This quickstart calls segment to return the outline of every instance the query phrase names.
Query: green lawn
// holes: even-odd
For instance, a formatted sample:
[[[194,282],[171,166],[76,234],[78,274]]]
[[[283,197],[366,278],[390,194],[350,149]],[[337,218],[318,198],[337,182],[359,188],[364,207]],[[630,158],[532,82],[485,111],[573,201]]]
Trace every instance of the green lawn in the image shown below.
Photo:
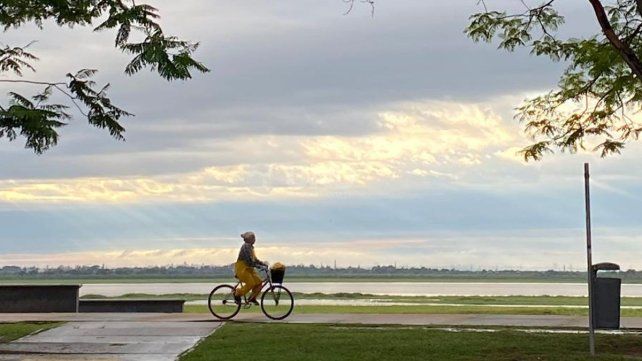
[[[586,297],[536,296],[514,296],[496,297],[474,296],[411,297],[405,296],[378,296],[355,293],[321,294],[305,294],[295,293],[295,300],[314,299],[330,299],[346,301],[375,299],[380,302],[404,302],[412,305],[295,305],[295,313],[363,313],[374,314],[378,313],[389,314],[508,314],[541,315],[587,315],[589,311],[585,308],[573,308],[561,306],[585,306],[588,302]],[[207,295],[191,294],[174,294],[160,295],[138,294],[127,294],[116,298],[176,298],[191,301],[198,300],[203,301],[207,299]],[[635,306],[642,307],[642,298],[630,297],[623,297],[621,306]],[[186,305],[185,312],[193,313],[205,313],[209,312],[205,305]],[[642,309],[632,309],[622,308],[621,315],[625,317],[642,317]],[[99,295],[87,295],[82,298],[105,298]],[[259,308],[252,308],[241,312],[258,312]],[[530,306],[528,307],[514,307],[516,306]]]
[[[491,360],[499,361],[520,360],[588,360],[588,340],[586,334],[563,334],[529,333],[505,329],[494,332],[481,332],[465,331],[453,332],[422,327],[310,325],[296,324],[272,324],[228,323],[204,341],[193,351],[182,357],[180,361],[217,360],[262,360],[266,361],[299,360],[303,361],[346,360],[438,360],[442,361]],[[642,360],[642,340],[641,336],[597,335],[598,357],[591,360]]]
[[[555,307],[545,308],[531,307],[527,308],[507,307],[493,307],[481,305],[477,306],[473,305],[457,307],[449,306],[295,306],[293,314],[328,313],[383,314],[504,314],[527,315],[588,315],[588,309],[582,309]],[[206,305],[186,305],[183,312],[190,313],[209,313]],[[621,317],[642,317],[642,309],[621,309]],[[259,307],[253,307],[248,310],[243,308],[240,313],[253,312],[260,312]]]
[[[387,305],[365,306],[341,305],[296,305],[294,313],[363,313],[374,314],[378,313],[387,314],[516,314],[533,315],[588,315],[588,309],[563,307],[563,305],[574,306],[583,306],[587,304],[587,297],[562,297],[540,296],[535,297],[523,296],[493,297],[459,297],[455,296],[441,297],[416,297],[386,296],[385,301],[410,303],[413,305]],[[381,295],[377,296],[357,294],[335,294],[331,295],[313,294],[295,294],[295,300],[310,299],[335,299],[339,300],[382,299]],[[642,309],[632,309],[622,308],[621,315],[625,317],[642,317]],[[642,298],[622,298],[622,306],[642,306]],[[193,313],[208,312],[205,305],[187,305],[184,311]],[[195,300],[206,300],[206,295],[189,295],[186,299]],[[252,308],[241,312],[258,312],[258,308]],[[530,306],[528,307],[514,307],[514,305]],[[456,304],[460,306],[451,305]]]
[[[27,335],[45,330],[51,328],[58,326],[61,323],[47,322],[39,322],[25,323],[22,322],[18,323],[0,323],[0,342],[9,342]]]
[[[568,305],[576,306],[587,305],[588,301],[586,297],[546,296],[495,296],[491,297],[487,296],[415,296],[411,297],[407,296],[381,296],[357,293],[336,293],[332,294],[314,293],[305,294],[293,292],[295,300],[312,299],[353,300],[375,300],[390,302],[444,304],[487,305]],[[100,295],[85,295],[80,298],[131,298],[162,299],[173,298],[184,299],[188,301],[201,300],[206,300],[209,295],[203,294],[179,293],[158,295],[139,293],[132,293],[114,297],[107,297]],[[642,306],[642,297],[622,297],[621,302],[622,306]]]

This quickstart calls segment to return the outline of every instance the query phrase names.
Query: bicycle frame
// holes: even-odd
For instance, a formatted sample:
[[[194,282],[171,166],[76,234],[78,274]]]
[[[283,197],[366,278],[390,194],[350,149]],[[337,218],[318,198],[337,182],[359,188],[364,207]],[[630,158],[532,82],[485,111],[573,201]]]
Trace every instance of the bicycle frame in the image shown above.
[[[268,268],[262,268],[264,267],[258,269],[265,274],[265,277],[262,279],[261,284],[261,289],[258,293],[256,298],[258,298],[264,291],[264,290],[268,289],[273,286],[271,277],[271,273]],[[243,295],[243,297],[244,305],[248,307],[252,305],[252,304],[248,302],[246,295]],[[244,284],[243,282],[239,280],[234,287],[236,289],[243,286]],[[268,286],[267,288],[265,287]]]

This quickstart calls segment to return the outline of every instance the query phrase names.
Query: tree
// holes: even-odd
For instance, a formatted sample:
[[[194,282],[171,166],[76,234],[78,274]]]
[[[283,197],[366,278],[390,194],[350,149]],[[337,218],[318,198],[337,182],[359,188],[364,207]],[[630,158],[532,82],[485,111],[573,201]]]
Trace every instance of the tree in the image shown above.
[[[45,21],[50,20],[61,26],[91,26],[96,31],[116,29],[115,48],[134,56],[124,69],[126,75],[132,75],[145,68],[155,71],[163,78],[169,81],[190,79],[192,71],[209,72],[208,68],[191,57],[198,44],[165,35],[158,22],[159,14],[156,8],[130,0],[0,0],[0,24],[6,30],[20,27],[31,22],[42,28]],[[69,106],[76,107],[92,126],[106,129],[112,137],[122,140],[125,129],[120,123],[121,118],[132,115],[113,104],[107,94],[109,83],[99,88],[92,79],[98,70],[86,69],[68,73],[64,81],[46,81],[28,80],[23,77],[25,71],[36,72],[35,63],[39,58],[30,51],[33,43],[22,46],[12,46],[3,44],[0,48],[0,75],[7,73],[12,74],[14,78],[0,78],[1,83],[21,83],[40,87],[40,92],[30,97],[10,91],[8,105],[0,107],[0,137],[13,141],[19,136],[26,138],[25,146],[40,154],[58,143],[58,131],[70,119]],[[50,103],[50,97],[56,91],[70,99],[68,104]],[[143,39],[138,42],[129,40],[136,36]]]
[[[586,5],[591,7],[601,31],[583,38],[560,38],[558,29],[564,22],[564,18],[555,7],[557,0],[547,0],[531,7],[523,0],[524,12],[510,14],[505,11],[489,10],[485,2],[481,0],[484,11],[470,16],[470,23],[465,32],[472,40],[490,42],[498,38],[500,48],[511,51],[521,47],[528,48],[533,55],[549,57],[553,61],[567,61],[568,66],[561,76],[557,88],[543,95],[526,100],[517,110],[516,116],[524,125],[525,131],[533,138],[533,143],[520,151],[525,160],[539,160],[547,153],[557,150],[574,152],[580,149],[599,151],[603,157],[613,153],[619,153],[628,141],[637,140],[642,130],[642,125],[633,118],[642,104],[642,36],[642,0],[587,0]]]
[[[355,4],[355,0],[343,0],[343,2],[347,4],[347,9],[344,15],[351,13],[353,9]],[[374,12],[375,6],[374,8],[375,3],[374,0],[361,0],[359,1],[370,6],[371,10],[371,15],[374,16]]]
[[[484,11],[472,15],[465,33],[475,41],[492,42],[499,38],[499,48],[511,51],[521,47],[528,48],[533,55],[547,57],[556,62],[563,61],[569,64],[561,76],[557,88],[543,95],[526,100],[524,104],[517,108],[516,118],[524,124],[525,132],[533,138],[533,143],[520,151],[525,160],[540,160],[546,154],[557,150],[575,152],[579,149],[588,149],[600,152],[603,157],[615,153],[620,153],[628,141],[637,140],[642,132],[642,125],[632,117],[639,112],[642,105],[642,22],[642,0],[587,0],[586,5],[591,7],[601,31],[583,38],[560,38],[558,30],[565,18],[556,10],[556,0],[541,0],[532,6],[526,0],[520,1],[524,8],[523,12],[511,13],[504,11],[489,10],[485,0],[478,0]],[[357,0],[343,0],[348,4],[349,13]],[[375,0],[359,0],[373,6]]]

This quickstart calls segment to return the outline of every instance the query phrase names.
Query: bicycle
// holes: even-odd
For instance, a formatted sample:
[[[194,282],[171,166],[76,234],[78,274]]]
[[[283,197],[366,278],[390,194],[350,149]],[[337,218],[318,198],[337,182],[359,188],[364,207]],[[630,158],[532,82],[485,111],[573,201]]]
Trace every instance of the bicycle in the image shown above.
[[[279,282],[272,283],[272,273],[267,267],[259,267],[259,270],[263,272],[265,276],[262,280],[261,289],[260,306],[263,313],[267,317],[273,320],[282,320],[289,316],[293,309],[294,305],[294,299],[291,292]],[[208,307],[213,316],[222,320],[229,320],[238,314],[242,306],[247,309],[252,305],[248,300],[244,294],[243,299],[243,304],[234,302],[234,290],[238,287],[242,286],[240,279],[235,286],[224,284],[219,285],[212,290],[208,298]]]

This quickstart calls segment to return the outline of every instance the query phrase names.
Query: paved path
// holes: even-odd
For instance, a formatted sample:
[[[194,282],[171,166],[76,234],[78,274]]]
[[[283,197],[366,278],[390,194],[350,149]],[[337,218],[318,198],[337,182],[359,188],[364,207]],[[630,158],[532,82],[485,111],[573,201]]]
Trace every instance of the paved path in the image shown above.
[[[286,321],[292,323],[386,324],[409,325],[468,326],[515,326],[519,327],[584,328],[588,326],[588,319],[584,316],[528,315],[450,314],[441,315],[437,314],[298,314],[294,313]],[[181,313],[169,314],[147,313],[72,313],[70,314],[0,314],[0,322],[37,321],[94,322],[113,322],[118,321],[141,322],[198,322],[215,328],[219,323],[213,320],[212,315],[201,313]],[[236,321],[253,322],[271,322],[264,315],[257,313],[241,313],[235,319]],[[642,329],[642,317],[622,317],[622,328]]]
[[[108,313],[71,313],[69,314],[0,314],[0,322],[39,321],[63,321],[67,323],[62,326],[36,335],[28,336],[8,344],[0,344],[0,361],[28,360],[41,361],[45,360],[148,361],[174,360],[182,353],[188,350],[222,324],[207,314]],[[293,314],[286,321],[292,323],[369,324],[376,325],[480,326],[545,327],[559,329],[566,328],[586,328],[588,321],[586,317],[579,316],[527,315],[491,315],[457,314],[440,315],[428,314]],[[261,314],[253,313],[242,313],[234,320],[242,322],[271,322]],[[622,318],[622,326],[626,329],[642,329],[642,318]]]
[[[4,344],[0,344],[0,360],[46,360],[149,361],[167,361],[174,360],[182,353],[190,349],[204,337],[212,333],[221,323],[214,322],[164,321],[148,321],[131,320],[127,321],[79,321],[66,323],[60,327],[30,336],[24,337],[14,342]]]

